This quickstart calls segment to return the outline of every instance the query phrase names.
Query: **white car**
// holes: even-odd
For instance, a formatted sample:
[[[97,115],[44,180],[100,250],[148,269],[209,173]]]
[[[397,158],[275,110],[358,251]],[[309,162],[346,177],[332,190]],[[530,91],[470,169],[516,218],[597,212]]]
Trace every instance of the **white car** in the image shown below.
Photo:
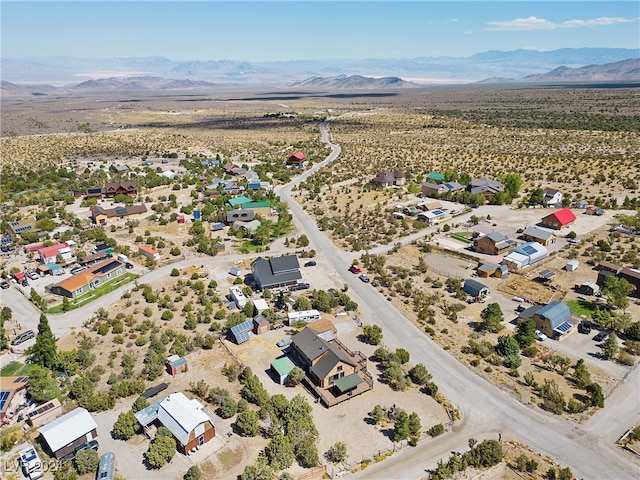
[[[536,330],[535,332],[537,337],[537,340],[542,341],[546,340],[548,338],[546,334],[542,333],[540,330]]]
[[[450,215],[455,215],[459,213],[460,213],[460,211],[456,209],[451,210],[450,213],[449,211]]]
[[[36,280],[40,278],[40,275],[34,271],[29,271],[27,275],[29,279],[34,280]]]

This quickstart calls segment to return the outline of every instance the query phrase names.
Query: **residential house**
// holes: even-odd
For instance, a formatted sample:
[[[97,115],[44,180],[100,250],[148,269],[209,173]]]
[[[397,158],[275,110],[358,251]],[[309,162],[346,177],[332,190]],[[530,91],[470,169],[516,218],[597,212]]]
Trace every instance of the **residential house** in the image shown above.
[[[260,227],[261,223],[258,219],[252,219],[254,220],[246,221],[238,220],[233,223],[233,229],[242,229],[247,235],[252,236],[256,233],[257,229]]]
[[[77,263],[83,266],[87,266],[92,265],[100,261],[105,259],[111,256],[104,250],[91,254],[87,255],[78,259]]]
[[[443,184],[447,190],[447,193],[454,193],[459,191],[463,191],[465,188],[464,186],[456,181],[449,181],[451,182],[446,182]]]
[[[160,255],[156,250],[147,245],[141,244],[138,248],[139,253],[144,256],[153,260],[155,260],[159,259]]]
[[[500,182],[484,177],[479,179],[474,179],[467,185],[467,189],[470,193],[475,194],[479,194],[486,198],[493,196],[495,194],[504,192],[504,187]]]
[[[129,169],[127,165],[121,164],[123,165],[115,165],[111,167],[111,170],[116,173],[121,174],[126,173]]]
[[[527,242],[517,247],[505,256],[502,263],[507,265],[512,270],[520,270],[530,266],[542,260],[548,256],[548,251],[546,247],[536,242]]]
[[[575,214],[568,208],[562,208],[546,216],[541,219],[541,224],[546,227],[557,230],[560,230],[567,227],[571,225],[575,222],[576,218]]]
[[[542,245],[546,246],[552,244],[556,242],[556,236],[552,233],[541,229],[536,227],[527,227],[522,233],[522,237],[525,242],[536,242]]]
[[[494,233],[479,236],[474,239],[474,248],[476,252],[494,255],[501,255],[512,250],[517,246],[517,242],[509,237],[503,232],[494,232]]]
[[[96,225],[106,225],[109,220],[115,220],[129,218],[135,218],[144,214],[148,211],[145,204],[138,204],[140,205],[122,206],[106,209],[100,206],[94,206],[90,208],[91,218]]]
[[[73,256],[71,248],[69,244],[65,242],[66,243],[59,243],[48,247],[44,247],[37,252],[40,260],[44,265],[48,263],[53,264],[58,264],[58,254],[63,262],[71,260]]]
[[[404,173],[399,170],[392,171],[382,171],[378,172],[376,176],[372,181],[372,183],[379,185],[383,187],[398,186],[405,185],[406,181],[406,177]]]
[[[101,187],[93,186],[95,187],[90,187],[86,189],[85,195],[85,199],[92,199],[90,198],[102,199],[104,194],[104,189]]]
[[[305,154],[301,151],[298,151],[288,157],[286,161],[286,165],[296,166],[298,167],[302,167],[306,158]]]
[[[187,455],[194,452],[210,440],[215,437],[215,427],[211,419],[204,411],[203,405],[197,399],[189,399],[181,392],[174,392],[162,400],[135,413],[136,418],[147,433],[149,425],[165,426],[176,440],[178,452]]]
[[[236,169],[240,168],[240,166],[235,164],[232,162],[226,162],[223,166],[223,170],[228,174],[232,174],[233,170]]]
[[[556,301],[545,305],[535,305],[525,310],[519,314],[518,323],[530,318],[534,320],[536,324],[536,328],[549,337],[561,339],[573,331],[573,326],[571,322],[571,312],[568,306],[564,303]]]
[[[124,263],[116,259],[108,258],[108,259],[76,274],[67,279],[55,284],[50,287],[52,293],[74,299],[92,290],[97,288],[101,285],[122,275],[126,272]]]
[[[252,202],[253,201],[249,198],[243,195],[235,197],[229,198],[226,202],[227,205],[233,208],[240,208],[245,204]]]
[[[257,287],[262,290],[269,288],[273,288],[286,286],[294,284],[302,279],[299,262],[296,255],[286,255],[284,256],[268,259],[260,257],[253,261],[251,265],[254,281]]]
[[[427,175],[426,180],[429,182],[436,184],[440,184],[444,183],[445,179],[445,175],[441,173],[435,172],[431,172]]]
[[[508,278],[508,267],[505,265],[496,264],[491,262],[483,262],[477,269],[476,271],[479,277],[487,278],[492,276],[498,278]]]
[[[28,376],[7,376],[2,378],[2,382],[0,392],[0,420],[4,420],[7,415],[10,419],[14,414],[19,404],[26,401],[24,393],[25,393],[28,385]]]
[[[447,217],[444,211],[437,209],[429,211],[423,212],[418,214],[417,219],[422,222],[427,223],[431,225],[438,223],[446,219]]]
[[[9,222],[7,226],[9,235],[15,240],[24,232],[40,232],[40,229],[36,227],[36,222],[34,218],[28,218]]]
[[[269,201],[252,201],[243,204],[241,209],[248,210],[252,210],[255,215],[268,216],[271,214],[271,205]]]
[[[463,285],[463,291],[469,295],[473,297],[485,297],[490,294],[490,290],[487,286],[476,280],[472,279],[466,279]]]
[[[39,432],[50,452],[52,456],[58,459],[66,455],[74,452],[75,448],[96,438],[97,436],[97,424],[89,412],[84,408],[79,407],[40,427]]]
[[[623,278],[633,286],[634,288],[630,295],[636,297],[640,297],[640,270],[631,268],[626,268],[618,266],[610,262],[602,261],[597,265],[598,275],[596,282],[600,287],[604,286],[605,281],[608,276],[613,276],[617,278]]]
[[[246,222],[251,221],[255,219],[255,214],[254,210],[250,209],[244,209],[240,208],[238,209],[233,209],[225,212],[225,220],[227,224],[232,224],[237,221],[242,221]]]
[[[138,186],[137,182],[133,181],[128,181],[120,180],[122,181],[111,182],[106,184],[104,190],[104,194],[108,197],[114,197],[117,195],[125,195],[134,196],[138,194]]]
[[[562,205],[563,197],[563,193],[559,190],[547,187],[543,191],[543,204],[548,207],[554,207]]]
[[[447,192],[447,188],[442,184],[438,184],[430,182],[422,182],[421,187],[422,197],[432,197],[437,196],[443,194]]]
[[[292,337],[292,348],[291,353],[306,370],[314,384],[323,388],[330,387],[338,380],[357,372],[358,363],[345,352],[331,343],[320,338],[314,330],[307,327]]]

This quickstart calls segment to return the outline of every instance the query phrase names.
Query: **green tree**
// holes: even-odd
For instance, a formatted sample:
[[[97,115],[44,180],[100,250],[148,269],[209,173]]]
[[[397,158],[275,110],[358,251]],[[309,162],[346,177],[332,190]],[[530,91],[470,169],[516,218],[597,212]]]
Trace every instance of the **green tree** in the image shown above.
[[[586,391],[590,397],[590,401],[592,405],[597,407],[604,408],[604,395],[601,386],[597,383],[593,383],[586,387]]]
[[[81,451],[75,456],[74,461],[77,470],[79,474],[84,475],[82,474],[93,473],[97,470],[99,462],[99,456],[96,450],[90,449],[86,449]]]
[[[145,397],[139,396],[135,401],[132,406],[132,412],[137,412],[149,406],[149,403]]]
[[[408,351],[406,349],[402,348],[397,348],[395,352],[396,357],[397,357],[401,364],[403,364],[408,363],[410,359],[410,355]]]
[[[292,464],[295,457],[293,444],[289,438],[283,434],[279,434],[272,438],[265,448],[265,455],[269,463],[274,469],[279,470],[290,467]]]
[[[422,428],[420,419],[417,413],[416,412],[412,412],[409,416],[409,431],[411,436],[417,436],[420,434],[421,428]]]
[[[289,376],[289,384],[292,386],[298,385],[305,377],[305,373],[301,368],[296,366],[290,371]]]
[[[309,436],[305,436],[299,443],[295,444],[294,450],[296,454],[296,458],[299,464],[304,468],[310,468],[316,466],[319,461],[319,456],[316,444],[316,438]]]
[[[237,415],[235,425],[239,435],[247,437],[253,437],[258,434],[259,426],[258,421],[259,419],[257,413],[252,410],[245,410]]]
[[[378,345],[381,343],[383,336],[382,329],[380,326],[373,324],[375,325],[365,325],[363,328],[363,338],[365,342],[371,345]]]
[[[30,352],[32,356],[33,362],[44,367],[51,369],[55,366],[56,354],[56,340],[52,333],[47,317],[43,314],[41,314],[35,343]]]
[[[482,331],[488,331],[493,333],[497,333],[505,327],[502,323],[504,318],[503,313],[501,309],[499,304],[494,302],[490,304],[482,310],[481,315],[483,321],[478,324],[478,329]]]
[[[374,406],[373,410],[368,414],[371,419],[373,420],[375,425],[376,425],[380,424],[382,420],[386,417],[386,414],[383,408],[379,404]]]
[[[140,432],[140,425],[134,414],[130,409],[128,411],[120,413],[116,421],[113,426],[112,434],[115,439],[127,440]]]
[[[625,279],[612,276],[608,276],[605,280],[602,290],[603,295],[607,296],[610,304],[616,308],[620,308],[626,310],[629,304],[629,295],[634,291],[634,286]]]
[[[413,367],[409,371],[409,376],[413,382],[418,385],[425,385],[431,380],[432,376],[423,364],[419,363]]]
[[[515,338],[522,349],[523,349],[534,343],[536,340],[537,336],[535,332],[536,328],[535,320],[532,317],[521,322],[517,325],[516,330]]]
[[[188,470],[182,479],[187,480],[199,480],[201,477],[201,472],[198,466],[196,465],[192,465]]]
[[[502,461],[504,454],[501,444],[495,440],[484,440],[473,448],[470,453],[469,463],[478,467],[489,467],[497,464]]]
[[[62,394],[58,386],[57,380],[53,378],[49,369],[40,366],[36,366],[30,370],[28,381],[28,394],[33,400],[39,403],[43,403],[53,399],[54,398],[62,398]]]
[[[392,440],[395,442],[401,441],[409,437],[411,433],[409,417],[405,411],[400,408],[396,415],[394,426],[394,430],[392,434]]]
[[[605,341],[602,346],[603,353],[609,358],[614,358],[617,354],[619,350],[619,344],[617,335],[615,333],[611,333],[611,334]]]
[[[632,323],[625,331],[625,333],[631,340],[640,341],[640,321],[639,321]]]
[[[583,359],[581,357],[576,363],[573,367],[574,371],[572,379],[576,385],[582,388],[585,388],[592,383],[591,381],[590,374],[587,368]]]
[[[496,352],[501,356],[508,357],[519,354],[520,348],[518,341],[513,336],[507,335],[498,336],[498,340],[496,348]]]
[[[333,446],[332,445],[326,453],[326,456],[331,462],[336,463],[340,463],[346,461],[347,457],[347,445],[343,442],[336,442]]]
[[[150,443],[147,451],[145,455],[147,462],[152,469],[159,469],[172,459],[176,452],[176,441],[171,435],[162,434],[159,428],[154,438]]]
[[[263,455],[259,455],[257,461],[252,465],[247,465],[241,475],[240,473],[239,480],[276,480],[276,473],[273,468],[269,464],[265,456]]]
[[[529,197],[528,202],[531,205],[537,205],[542,203],[544,199],[544,192],[542,188],[541,187],[537,187],[530,191],[531,192]]]
[[[293,308],[297,311],[303,311],[310,310],[312,306],[310,300],[305,297],[302,296],[297,298],[293,305]]]
[[[517,198],[520,189],[523,183],[522,178],[518,174],[510,173],[502,176],[501,178],[503,186],[505,191],[512,199]]]

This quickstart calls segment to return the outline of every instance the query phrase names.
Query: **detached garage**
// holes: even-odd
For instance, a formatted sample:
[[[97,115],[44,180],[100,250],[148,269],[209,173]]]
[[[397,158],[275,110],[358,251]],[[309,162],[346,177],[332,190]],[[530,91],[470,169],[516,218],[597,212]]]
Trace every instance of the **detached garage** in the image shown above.
[[[97,425],[92,417],[86,409],[80,407],[41,427],[39,431],[54,457],[58,459],[70,453],[74,452],[75,448],[96,438],[97,436]]]

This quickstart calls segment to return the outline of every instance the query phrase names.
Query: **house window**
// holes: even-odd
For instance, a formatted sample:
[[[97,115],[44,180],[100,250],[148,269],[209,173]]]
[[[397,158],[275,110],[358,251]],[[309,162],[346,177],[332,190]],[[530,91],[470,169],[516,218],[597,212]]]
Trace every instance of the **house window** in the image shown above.
[[[343,370],[343,366],[341,365],[337,367],[337,371],[339,372]]]
[[[82,287],[78,288],[75,292],[77,294],[79,294],[83,292],[84,288]]]

